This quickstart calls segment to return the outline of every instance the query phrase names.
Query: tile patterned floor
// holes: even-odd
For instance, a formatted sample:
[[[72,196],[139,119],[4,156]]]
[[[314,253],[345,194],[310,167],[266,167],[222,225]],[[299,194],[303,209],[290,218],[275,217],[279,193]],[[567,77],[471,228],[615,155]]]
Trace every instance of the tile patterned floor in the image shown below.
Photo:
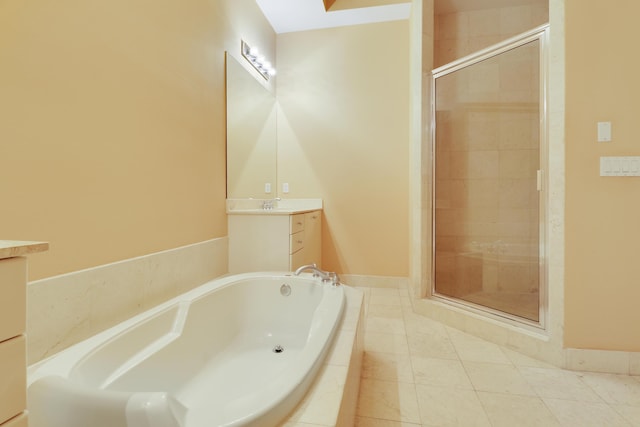
[[[361,288],[365,293],[366,324],[365,329],[365,351],[355,427],[425,427],[429,426],[492,427],[591,427],[640,426],[640,377],[567,371],[560,369],[475,337],[413,313],[407,291],[394,289]]]

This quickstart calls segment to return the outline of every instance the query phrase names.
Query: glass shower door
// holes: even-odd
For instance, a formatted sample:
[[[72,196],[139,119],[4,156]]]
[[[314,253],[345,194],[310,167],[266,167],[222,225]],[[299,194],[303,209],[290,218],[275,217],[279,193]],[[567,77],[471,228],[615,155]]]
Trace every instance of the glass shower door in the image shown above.
[[[541,129],[544,124],[544,94],[541,73],[543,32],[475,57],[466,62],[462,60],[434,71],[434,109],[435,119],[433,159],[434,175],[434,249],[433,270],[434,296],[461,303],[507,317],[540,325],[544,291],[540,275],[543,270],[542,237],[543,211],[541,177]]]

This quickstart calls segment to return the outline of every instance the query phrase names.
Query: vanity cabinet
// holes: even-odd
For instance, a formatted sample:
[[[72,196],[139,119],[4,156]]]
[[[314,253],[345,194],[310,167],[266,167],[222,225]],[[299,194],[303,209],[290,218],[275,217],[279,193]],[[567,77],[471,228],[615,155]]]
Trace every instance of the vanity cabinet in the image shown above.
[[[234,214],[228,216],[229,236],[229,273],[237,273],[259,271],[292,271],[302,265],[314,263],[321,265],[321,210],[315,210],[310,212],[287,214],[264,212],[266,213]]]
[[[47,249],[48,244],[44,243],[17,242],[11,241],[0,241],[0,427],[27,427],[26,396],[27,377],[26,372],[26,296],[27,274],[27,261],[23,254],[38,252]]]

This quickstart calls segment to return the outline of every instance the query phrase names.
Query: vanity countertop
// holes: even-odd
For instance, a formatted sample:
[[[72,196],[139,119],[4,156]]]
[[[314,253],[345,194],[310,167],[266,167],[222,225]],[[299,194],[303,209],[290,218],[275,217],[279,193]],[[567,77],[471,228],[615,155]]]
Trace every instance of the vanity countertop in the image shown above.
[[[45,251],[49,249],[49,243],[45,242],[24,241],[4,240],[0,240],[0,259],[16,257]]]
[[[227,213],[233,215],[290,215],[304,213],[314,211],[320,209],[294,209],[276,208],[271,209],[237,209],[228,211]]]
[[[272,200],[266,199],[227,199],[227,214],[232,215],[289,215],[305,213],[323,209],[322,199],[276,199]],[[269,202],[272,207],[267,209],[263,208],[265,201]]]

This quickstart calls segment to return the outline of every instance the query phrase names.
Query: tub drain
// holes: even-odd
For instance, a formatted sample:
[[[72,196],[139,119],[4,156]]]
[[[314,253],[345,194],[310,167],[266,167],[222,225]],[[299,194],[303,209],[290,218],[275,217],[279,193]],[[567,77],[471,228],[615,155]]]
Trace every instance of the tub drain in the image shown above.
[[[272,350],[273,352],[278,354],[283,352],[284,350],[283,346],[277,345]]]

